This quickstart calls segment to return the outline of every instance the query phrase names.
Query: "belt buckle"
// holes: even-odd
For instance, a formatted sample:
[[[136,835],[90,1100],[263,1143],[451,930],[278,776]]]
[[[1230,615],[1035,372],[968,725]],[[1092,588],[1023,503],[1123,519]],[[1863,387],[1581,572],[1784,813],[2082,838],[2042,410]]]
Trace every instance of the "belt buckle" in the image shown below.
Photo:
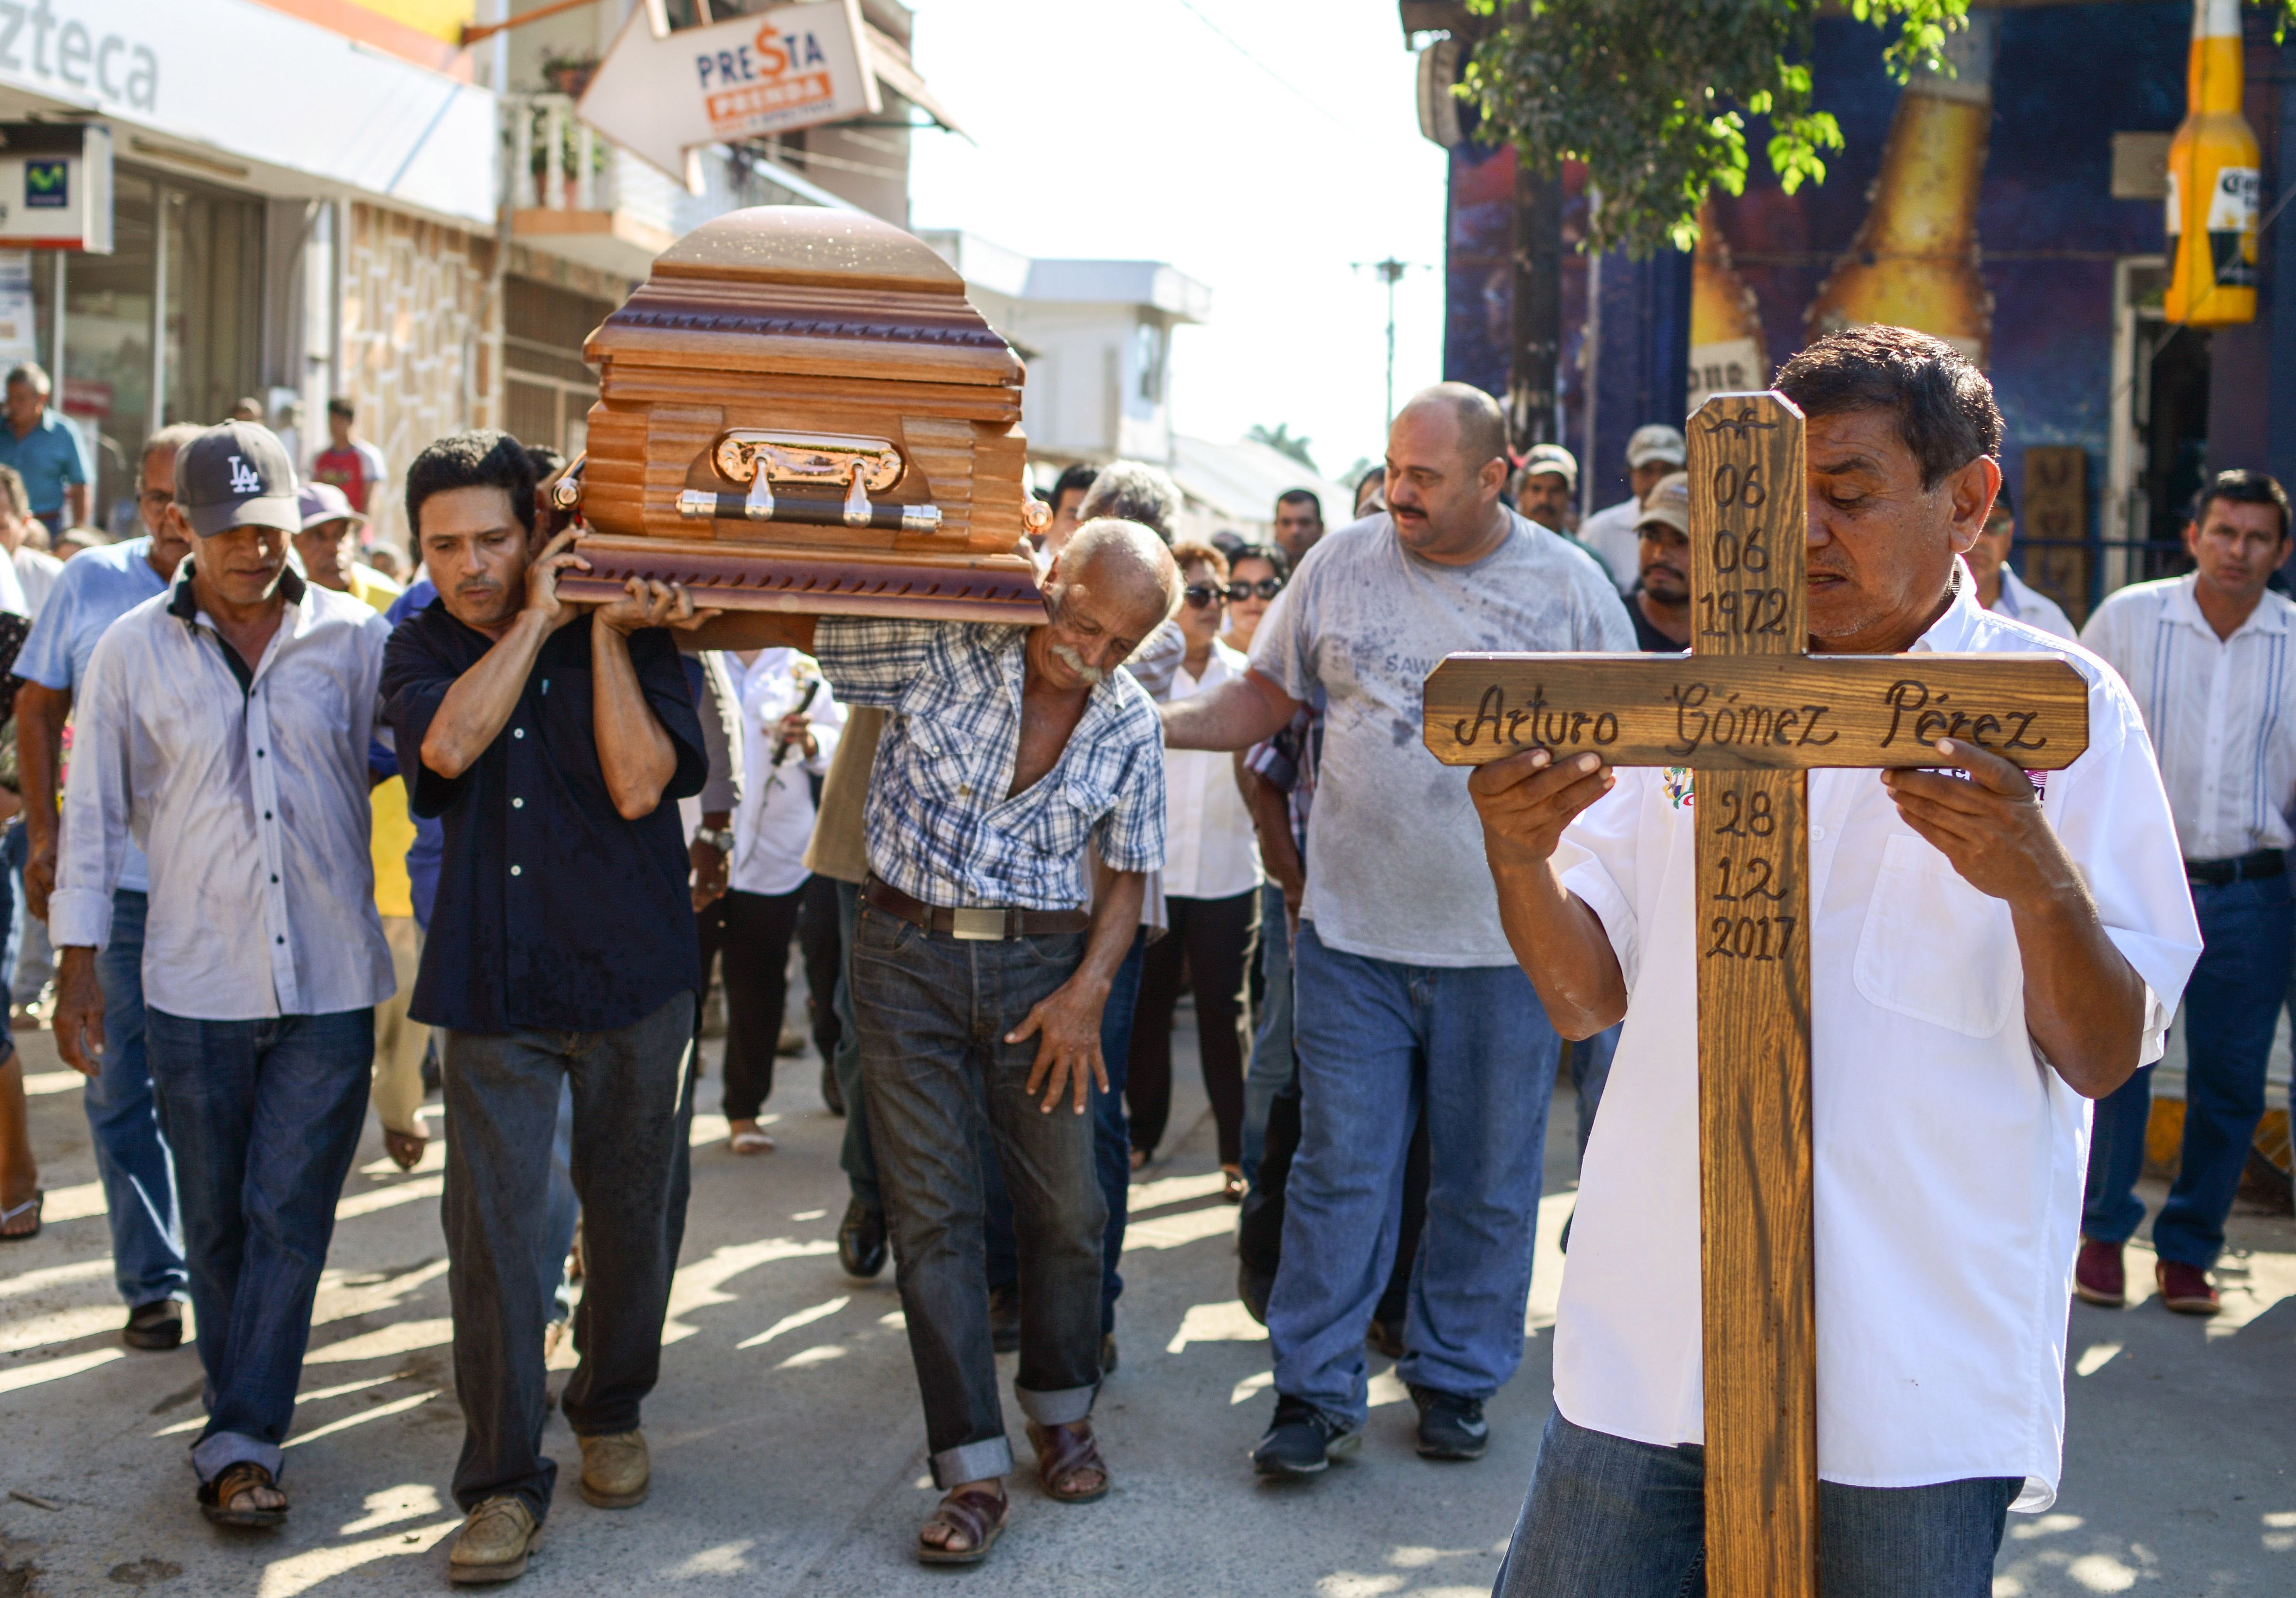
[[[961,941],[1004,941],[1007,935],[1008,913],[1002,908],[956,908],[951,911],[951,935]]]

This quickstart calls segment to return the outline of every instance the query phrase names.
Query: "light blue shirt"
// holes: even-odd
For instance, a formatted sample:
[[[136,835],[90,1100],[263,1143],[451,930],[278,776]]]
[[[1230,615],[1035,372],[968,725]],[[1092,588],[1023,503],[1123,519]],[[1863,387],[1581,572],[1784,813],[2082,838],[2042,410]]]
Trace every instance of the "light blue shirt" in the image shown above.
[[[36,515],[51,515],[62,510],[67,486],[89,482],[89,474],[77,432],[53,408],[43,408],[39,423],[20,439],[4,421],[0,421],[0,464],[14,468],[24,479],[31,508]]]
[[[168,586],[150,561],[152,540],[147,537],[85,550],[63,564],[44,608],[18,655],[15,673],[52,690],[78,692],[99,639],[113,622],[141,603],[166,592]],[[143,851],[130,838],[117,885],[122,890],[148,892],[148,867]]]

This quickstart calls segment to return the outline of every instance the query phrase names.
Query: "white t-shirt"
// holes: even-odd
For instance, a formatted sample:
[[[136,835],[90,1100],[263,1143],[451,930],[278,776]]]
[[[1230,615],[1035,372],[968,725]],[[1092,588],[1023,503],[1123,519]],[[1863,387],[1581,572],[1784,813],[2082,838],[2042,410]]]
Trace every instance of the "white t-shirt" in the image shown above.
[[[743,791],[734,818],[734,850],[728,879],[732,890],[758,894],[783,894],[801,887],[810,874],[804,859],[816,816],[810,778],[825,775],[846,714],[812,657],[788,647],[763,649],[745,669],[737,655],[727,654],[724,663],[735,685],[743,735]],[[806,711],[816,742],[816,754],[808,760],[800,745],[790,747],[778,768],[774,765],[779,722],[803,702],[808,684],[819,684]]]
[[[1446,968],[1513,966],[1516,960],[1502,931],[1480,821],[1466,788],[1470,769],[1440,764],[1423,744],[1423,682],[1447,655],[1462,651],[1636,651],[1636,637],[1620,596],[1583,549],[1512,513],[1513,533],[1485,558],[1469,566],[1439,565],[1408,552],[1383,512],[1326,535],[1308,553],[1260,622],[1250,664],[1297,701],[1324,704],[1324,733],[1307,850],[1308,884],[1302,914],[1326,945],[1343,952],[1403,964]]]
[[[1808,773],[1818,1463],[1824,1480],[1893,1488],[1984,1476],[2027,1479],[2016,1508],[2035,1512],[2053,1501],[2062,1461],[2065,1339],[2087,1153],[2090,1105],[2038,1058],[2024,1026],[2019,954],[2007,904],[1977,891],[1899,818],[1875,770]],[[1700,898],[1688,773],[1636,768],[1570,826],[1555,859],[1566,885],[1602,918],[1628,988],[1628,1010],[1583,1168],[1554,1348],[1556,1407],[1577,1425],[1659,1446],[1702,1441],[1698,981]],[[2069,769],[2045,776],[2045,811],[2090,887],[2105,929],[2149,988],[2142,1059],[2153,1060],[2201,945],[2166,798],[2132,697],[2096,656],[1980,608],[1967,588],[1915,650],[2047,651],[2070,661],[2089,682],[2089,747]]]
[[[25,614],[37,621],[62,568],[62,562],[46,552],[34,548],[28,544],[19,548],[13,554],[11,562],[26,603]]]
[[[1168,852],[1162,883],[1166,894],[1190,899],[1227,899],[1254,889],[1262,879],[1255,829],[1234,774],[1234,757],[1229,752],[1166,749]],[[1215,640],[1201,679],[1190,677],[1184,661],[1173,674],[1168,698],[1173,703],[1196,696],[1245,672],[1248,659],[1227,644]]]
[[[1582,521],[1578,540],[1596,556],[1621,592],[1632,589],[1639,580],[1638,526],[1644,511],[1639,498],[1630,496],[1628,499],[1598,511]]]

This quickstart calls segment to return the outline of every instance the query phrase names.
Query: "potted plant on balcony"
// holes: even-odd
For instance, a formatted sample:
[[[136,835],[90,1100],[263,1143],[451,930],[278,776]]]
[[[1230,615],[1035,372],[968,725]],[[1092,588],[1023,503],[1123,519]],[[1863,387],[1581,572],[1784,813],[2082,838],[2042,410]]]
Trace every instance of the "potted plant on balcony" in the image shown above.
[[[554,126],[558,146],[558,161],[565,209],[578,209],[582,144],[581,128],[570,106],[560,103],[529,102],[528,106],[530,131],[529,165],[537,207],[549,207],[548,180],[551,141]],[[609,163],[608,141],[594,132],[590,140],[589,169],[594,174],[606,170]]]
[[[554,90],[578,99],[585,91],[601,59],[594,53],[570,55],[545,54],[541,64],[542,77]]]

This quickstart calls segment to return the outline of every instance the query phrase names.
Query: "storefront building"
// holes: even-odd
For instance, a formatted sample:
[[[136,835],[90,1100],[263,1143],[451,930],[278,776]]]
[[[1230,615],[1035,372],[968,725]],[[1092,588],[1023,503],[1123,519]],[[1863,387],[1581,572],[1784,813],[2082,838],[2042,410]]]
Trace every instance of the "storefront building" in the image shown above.
[[[378,13],[321,0],[46,0],[20,29],[0,29],[0,119],[102,122],[113,136],[113,247],[109,255],[61,248],[31,252],[32,324],[5,358],[37,358],[56,380],[60,407],[81,430],[95,467],[97,521],[118,529],[133,519],[131,476],[142,439],[167,422],[219,420],[250,396],[307,458],[324,437],[325,397],[348,391],[359,400],[358,429],[396,465],[440,431],[496,419],[500,385],[496,96],[472,83],[469,60],[447,44]]]

